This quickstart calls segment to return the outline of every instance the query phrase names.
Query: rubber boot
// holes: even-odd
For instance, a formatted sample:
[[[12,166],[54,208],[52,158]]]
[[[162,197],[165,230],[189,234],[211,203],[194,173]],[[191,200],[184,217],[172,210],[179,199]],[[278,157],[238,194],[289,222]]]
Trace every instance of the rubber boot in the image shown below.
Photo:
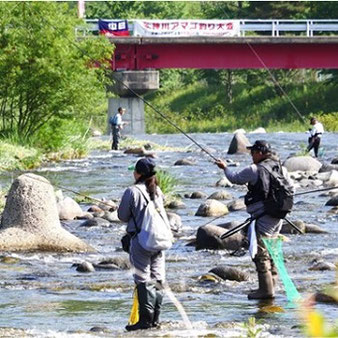
[[[248,299],[269,299],[274,298],[274,292],[272,275],[270,271],[268,272],[263,272],[265,273],[260,272],[258,273],[259,289],[248,294]]]
[[[150,329],[153,325],[156,296],[156,290],[154,284],[141,283],[137,285],[137,290],[139,305],[139,320],[136,324],[132,325],[127,325],[126,328],[127,331],[132,331],[142,329]]]
[[[163,298],[163,290],[156,289],[156,298],[154,311],[153,326],[153,327],[157,327],[159,324],[159,318],[161,310]]]

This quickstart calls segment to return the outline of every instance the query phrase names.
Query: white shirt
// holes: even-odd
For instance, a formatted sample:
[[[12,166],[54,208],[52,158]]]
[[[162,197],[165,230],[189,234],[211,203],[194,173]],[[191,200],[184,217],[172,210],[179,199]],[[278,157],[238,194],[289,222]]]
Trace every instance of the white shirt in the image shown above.
[[[323,132],[324,134],[324,129],[323,125],[319,122],[316,122],[313,126],[310,132],[311,136],[315,136],[317,134],[318,137],[322,137]]]

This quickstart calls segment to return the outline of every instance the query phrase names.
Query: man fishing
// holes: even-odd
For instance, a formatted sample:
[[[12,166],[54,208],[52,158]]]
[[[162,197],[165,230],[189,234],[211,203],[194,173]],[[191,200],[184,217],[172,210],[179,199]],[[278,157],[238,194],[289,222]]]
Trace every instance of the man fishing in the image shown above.
[[[309,129],[310,135],[309,139],[308,140],[308,144],[307,151],[310,152],[312,148],[314,150],[315,157],[318,157],[318,152],[321,140],[322,135],[324,132],[324,128],[322,124],[314,117],[310,118],[310,123],[313,127]]]
[[[232,172],[223,160],[219,159],[214,163],[220,168],[223,169],[225,174],[229,181],[235,184],[248,185],[248,192],[245,197],[245,203],[247,207],[247,211],[251,216],[252,221],[249,227],[248,236],[250,240],[251,254],[253,260],[255,264],[258,275],[259,289],[248,294],[248,299],[268,299],[274,297],[274,289],[277,277],[277,270],[263,242],[262,237],[277,237],[282,227],[282,219],[274,217],[268,214],[266,208],[266,201],[268,197],[270,189],[269,171],[276,170],[280,171],[280,174],[284,176],[277,154],[271,150],[270,144],[263,140],[258,140],[251,146],[247,147],[251,152],[253,163],[242,170],[238,172]],[[255,239],[257,239],[257,245]]]
[[[126,110],[125,108],[119,107],[117,112],[114,116],[113,115],[109,121],[109,122],[111,126],[113,142],[112,143],[112,150],[118,150],[119,143],[121,136],[121,131],[126,123],[122,121],[122,117]]]

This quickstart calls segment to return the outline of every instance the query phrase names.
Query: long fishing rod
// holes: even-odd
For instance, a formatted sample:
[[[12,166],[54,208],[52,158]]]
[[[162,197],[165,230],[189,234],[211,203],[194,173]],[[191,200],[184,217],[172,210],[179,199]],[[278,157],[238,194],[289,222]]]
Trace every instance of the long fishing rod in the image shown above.
[[[98,65],[105,70],[112,72],[112,77],[120,83],[134,95],[140,99],[158,114],[172,126],[175,128],[185,136],[197,146],[214,160],[217,161],[217,158],[214,156],[206,149],[189,135],[185,132],[178,126],[174,123],[164,114],[157,109],[149,102],[137,93],[131,88],[121,80],[116,77],[112,71],[111,68],[105,67],[101,62],[90,57],[89,57],[91,61]],[[88,56],[84,50],[66,36],[64,37],[81,52],[83,56]],[[43,20],[55,30],[58,31],[60,30],[45,18],[43,16]],[[41,14],[40,17],[42,17]]]
[[[325,188],[312,190],[298,193],[295,193],[294,196],[297,196],[311,193],[325,191],[333,190],[337,189],[338,191],[338,186],[335,187]]]
[[[121,80],[119,79],[113,74],[114,79],[118,81],[119,82],[134,95],[140,99],[147,105],[151,108],[164,119],[172,126],[178,130],[179,131],[196,145],[214,160],[217,161],[218,159],[214,156],[206,149],[195,140],[178,126],[170,120],[167,116],[162,113],[157,109],[149,102],[137,93]]]
[[[111,209],[112,207],[113,206],[109,203],[98,199],[85,194],[79,192],[69,188],[56,184],[52,184],[51,182],[42,180],[40,178],[36,178],[31,176],[28,177],[32,180],[34,180],[43,183],[51,185],[51,186],[62,190],[71,192],[77,195],[84,197],[84,198],[92,200],[100,204],[103,204],[109,206]],[[1,169],[5,170],[5,168],[1,167],[0,168]],[[9,177],[9,176],[5,174],[5,176]]]
[[[287,99],[290,104],[294,110],[301,119],[302,122],[307,123],[306,120],[299,111],[298,109],[289,96],[286,92],[281,86],[278,81],[275,77],[262,59],[252,45],[248,42],[246,42],[246,44],[250,49],[255,56],[269,74],[274,84],[278,86],[282,93]],[[227,19],[231,20],[230,19],[228,15],[225,11],[223,7],[220,7],[222,10]]]

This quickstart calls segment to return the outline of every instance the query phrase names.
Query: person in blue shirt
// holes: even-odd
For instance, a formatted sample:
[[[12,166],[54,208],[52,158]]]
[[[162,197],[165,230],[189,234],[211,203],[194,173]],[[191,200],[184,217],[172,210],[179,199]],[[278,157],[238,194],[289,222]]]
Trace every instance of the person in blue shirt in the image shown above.
[[[121,129],[122,131],[124,124],[125,126],[125,122],[122,121],[122,117],[126,110],[125,108],[119,107],[117,113],[112,117],[111,118],[109,122],[110,122],[112,133],[113,140],[112,145],[112,150],[118,150],[118,147],[121,136]]]

